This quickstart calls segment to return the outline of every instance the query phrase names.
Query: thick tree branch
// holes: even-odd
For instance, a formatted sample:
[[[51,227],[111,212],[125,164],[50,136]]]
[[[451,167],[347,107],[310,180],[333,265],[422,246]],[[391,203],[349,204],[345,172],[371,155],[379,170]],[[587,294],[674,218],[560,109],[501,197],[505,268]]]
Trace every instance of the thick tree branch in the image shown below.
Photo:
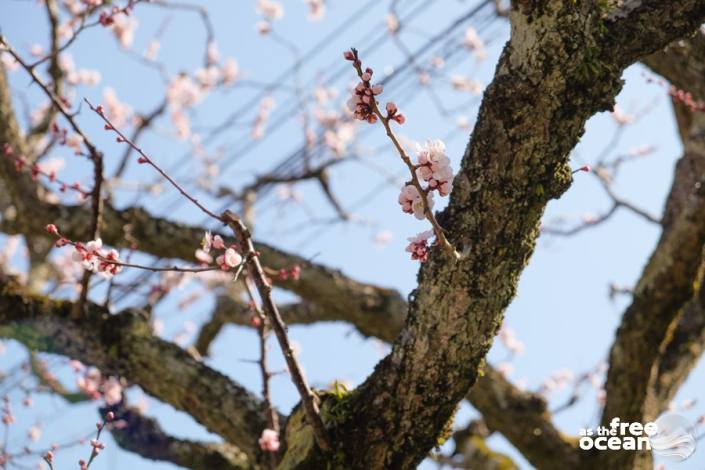
[[[181,467],[198,470],[220,469],[225,470],[243,470],[256,468],[244,453],[239,449],[231,444],[225,443],[207,443],[175,438],[165,433],[159,424],[153,419],[143,415],[136,409],[119,404],[114,406],[100,409],[104,417],[111,410],[120,426],[110,426],[110,431],[117,444],[122,448],[148,459],[169,462]]]
[[[470,391],[468,399],[482,415],[484,421],[489,429],[501,432],[536,468],[547,469],[563,469],[578,466],[580,456],[576,440],[563,435],[554,426],[545,400],[541,396],[518,390],[500,373],[488,367]]]
[[[671,338],[684,306],[693,297],[694,289],[702,261],[702,254],[705,241],[705,218],[701,217],[705,210],[705,175],[701,174],[698,181],[690,187],[691,191],[684,207],[664,230],[657,246],[645,268],[633,294],[632,303],[626,310],[610,353],[609,366],[606,383],[606,402],[601,421],[606,422],[617,416],[626,422],[632,422],[653,419],[658,408],[655,403],[649,385],[655,380],[658,360]],[[635,458],[635,452],[611,452],[604,455],[610,462],[609,467],[620,468],[627,465]]]
[[[243,388],[221,374],[197,361],[177,346],[153,336],[147,319],[137,311],[129,310],[113,315],[103,308],[91,303],[87,303],[85,314],[80,320],[71,317],[72,303],[25,294],[9,280],[3,278],[0,282],[0,336],[16,339],[34,350],[65,355],[96,366],[106,375],[119,375],[140,386],[148,393],[180,410],[185,411],[211,431],[221,435],[229,442],[235,444],[252,460],[259,456],[257,438],[266,425],[259,400]]]
[[[529,18],[512,11],[512,37],[502,54],[494,81],[486,90],[475,130],[454,185],[449,206],[439,218],[453,246],[464,255],[462,261],[452,262],[436,248],[419,273],[419,287],[412,299],[406,325],[389,356],[378,365],[373,375],[358,389],[352,405],[353,412],[346,426],[349,458],[357,468],[412,467],[436,444],[436,439],[477,377],[477,370],[499,326],[503,312],[515,293],[517,280],[533,250],[541,216],[547,202],[565,191],[572,180],[566,159],[583,131],[585,122],[596,111],[608,109],[621,86],[620,77],[623,68],[639,57],[695,30],[705,16],[705,2],[657,3],[651,0],[629,15],[639,24],[640,38],[632,37],[633,27],[619,20],[605,33],[600,13],[594,2],[551,2],[541,14]],[[644,30],[658,29],[653,35],[643,35]],[[624,47],[614,38],[624,38]]]

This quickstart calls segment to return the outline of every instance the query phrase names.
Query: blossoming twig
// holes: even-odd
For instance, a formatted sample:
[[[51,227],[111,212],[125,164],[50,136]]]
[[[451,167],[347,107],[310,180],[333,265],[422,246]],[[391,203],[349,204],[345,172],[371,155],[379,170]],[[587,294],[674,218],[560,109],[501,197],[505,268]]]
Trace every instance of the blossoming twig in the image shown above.
[[[356,88],[356,93],[359,97],[355,104],[357,108],[354,112],[357,119],[365,120],[372,124],[379,120],[385,129],[386,134],[393,144],[400,157],[409,170],[411,177],[411,183],[418,193],[422,204],[424,217],[431,223],[438,242],[449,255],[456,259],[461,258],[459,254],[445,236],[443,229],[435,218],[429,203],[429,195],[433,188],[423,188],[416,171],[421,167],[414,165],[392,130],[389,121],[395,121],[401,124],[405,122],[404,116],[399,113],[394,103],[388,103],[386,107],[386,113],[381,112],[375,97],[383,91],[381,85],[372,86],[370,82],[373,71],[369,68],[363,71],[362,64],[359,59],[358,51],[354,48],[344,54],[345,59],[351,61],[362,83]]]
[[[285,325],[273,300],[271,293],[271,287],[267,281],[252,241],[249,231],[239,218],[229,211],[224,212],[220,217],[203,205],[176,182],[141,149],[120,131],[113,124],[105,115],[102,106],[95,106],[86,99],[84,99],[92,111],[96,113],[105,123],[105,129],[117,133],[117,142],[126,143],[140,155],[138,162],[149,164],[185,197],[210,217],[226,224],[233,230],[238,244],[245,255],[243,262],[247,268],[249,277],[253,279],[261,298],[263,309],[272,323],[276,335],[290,371],[292,379],[300,395],[307,418],[312,425],[317,443],[322,450],[327,450],[331,448],[318,408],[317,399],[308,385],[301,368],[296,360],[288,338]],[[234,266],[228,261],[227,250],[218,264]]]
[[[263,309],[272,324],[274,331],[283,353],[293,381],[298,390],[306,416],[313,429],[318,446],[325,451],[330,450],[331,446],[320,415],[316,397],[309,386],[296,359],[287,334],[285,324],[272,297],[272,288],[267,279],[255,250],[250,233],[240,218],[229,211],[225,211],[221,218],[232,230],[239,245],[245,252],[254,255],[247,257],[247,268],[249,276],[255,283],[261,300]]]
[[[278,438],[280,431],[278,417],[272,405],[269,387],[269,381],[272,375],[268,369],[267,360],[267,340],[269,333],[269,321],[257,304],[252,285],[247,277],[244,282],[250,301],[250,305],[255,315],[253,323],[258,332],[260,349],[260,357],[258,363],[261,372],[262,380],[262,391],[263,401],[267,423],[267,430],[273,431],[276,435],[276,449],[270,445],[267,449],[270,450],[270,466],[272,469],[276,468],[277,463]]]
[[[154,272],[169,272],[198,273],[224,269],[220,266],[207,266],[196,268],[190,268],[174,266],[170,267],[158,267],[141,265],[132,263],[119,261],[119,256],[116,250],[111,250],[106,254],[102,252],[102,242],[98,239],[85,245],[80,242],[76,242],[62,236],[55,225],[50,224],[46,226],[47,232],[58,237],[56,244],[57,247],[62,247],[68,245],[75,247],[79,258],[86,263],[86,269],[90,271],[96,271],[112,275],[116,274],[124,267],[139,269]]]

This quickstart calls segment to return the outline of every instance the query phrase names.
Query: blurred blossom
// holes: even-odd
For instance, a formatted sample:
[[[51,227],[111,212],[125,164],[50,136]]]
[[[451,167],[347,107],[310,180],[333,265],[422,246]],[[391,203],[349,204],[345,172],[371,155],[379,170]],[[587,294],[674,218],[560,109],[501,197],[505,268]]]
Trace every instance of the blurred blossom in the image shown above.
[[[114,15],[113,16],[113,23],[111,28],[116,38],[122,47],[126,49],[130,48],[134,40],[134,34],[138,24],[137,18],[133,15],[127,15],[123,13],[119,13]]]
[[[484,89],[484,86],[481,82],[463,77],[458,75],[454,75],[456,76],[451,77],[451,84],[454,89],[458,91],[468,92],[477,95],[481,95]]]
[[[282,18],[284,14],[284,8],[282,3],[278,1],[270,0],[258,0],[256,6],[256,11],[266,19],[270,21],[278,20]]]
[[[384,247],[392,241],[393,237],[393,233],[389,230],[381,230],[375,234],[374,238],[374,242],[376,246],[380,248]]]
[[[476,30],[472,27],[468,27],[465,32],[464,39],[463,43],[465,47],[472,51],[473,54],[478,61],[484,60],[486,57],[485,47],[484,43],[479,36]]]
[[[158,53],[161,47],[160,41],[156,39],[151,39],[144,53],[144,56],[147,60],[154,61],[157,59]]]
[[[318,21],[322,20],[325,15],[326,6],[324,0],[304,0],[307,5],[309,9],[309,13],[308,18],[311,21]]]

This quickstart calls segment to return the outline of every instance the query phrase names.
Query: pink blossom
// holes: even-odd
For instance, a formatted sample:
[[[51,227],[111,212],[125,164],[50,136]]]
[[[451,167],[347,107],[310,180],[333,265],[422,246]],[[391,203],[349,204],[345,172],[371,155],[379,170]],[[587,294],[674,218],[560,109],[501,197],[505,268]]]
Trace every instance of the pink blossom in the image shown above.
[[[264,429],[260,438],[258,442],[260,447],[263,451],[270,452],[277,452],[280,446],[279,435],[277,432],[271,429]]]
[[[234,58],[227,58],[222,67],[221,72],[223,84],[227,86],[234,84],[238,80],[240,75],[240,71],[239,66],[237,62]]]
[[[429,140],[423,147],[417,144],[417,150],[418,166],[416,172],[418,178],[428,183],[430,189],[438,191],[440,196],[445,196],[449,194],[452,188],[453,171],[450,165],[450,161],[445,152],[445,144],[440,140]]]
[[[119,101],[113,88],[108,87],[104,89],[103,95],[106,111],[106,117],[113,123],[115,127],[123,127],[128,123],[130,115],[132,114],[132,108],[128,105]]]
[[[137,20],[134,16],[123,13],[112,15],[112,31],[121,46],[126,49],[132,45],[134,38],[134,34],[137,27]]]
[[[102,388],[103,397],[107,405],[110,406],[120,403],[122,400],[123,388],[118,379],[111,377],[103,383]]]
[[[408,238],[409,243],[405,251],[411,253],[411,260],[417,260],[424,262],[428,260],[429,252],[428,240],[435,235],[431,229],[420,233],[413,237]]]
[[[633,114],[625,113],[619,106],[615,105],[612,112],[610,113],[612,117],[618,125],[622,126],[626,125],[631,124],[637,119]]]
[[[388,31],[393,34],[397,32],[399,29],[399,21],[397,16],[393,14],[389,14],[388,16],[387,14],[385,21]]]
[[[148,44],[147,48],[144,53],[144,58],[150,61],[155,61],[157,57],[159,51],[161,47],[160,41],[156,39],[152,39]]]
[[[90,442],[91,447],[92,445],[93,451],[96,455],[97,454],[106,447],[105,446],[102,442],[101,442],[96,439],[92,439]]]
[[[484,43],[478,34],[474,27],[468,27],[465,32],[463,45],[471,51],[478,61],[484,60],[486,57],[485,47]]]
[[[324,18],[325,12],[325,5],[324,0],[304,0],[307,5],[308,5],[309,9],[309,14],[308,19],[313,22],[318,21]]]
[[[421,220],[425,218],[425,213],[423,201],[416,187],[411,184],[407,184],[402,189],[398,198],[398,202],[402,207],[403,212],[413,214],[417,219]],[[430,210],[434,204],[432,193],[427,193],[427,203]]]
[[[81,148],[84,139],[78,134],[73,134],[64,140],[64,145],[65,145],[73,150],[77,154],[82,154],[82,148]]]
[[[241,264],[242,258],[238,252],[232,247],[225,250],[224,254],[217,257],[216,262],[222,270],[226,271]]]
[[[484,89],[484,86],[481,82],[460,76],[461,75],[456,75],[451,78],[451,85],[455,90],[459,91],[468,92],[477,95],[481,95]]]
[[[200,89],[188,75],[182,74],[172,80],[168,85],[166,94],[168,103],[173,110],[180,110],[191,107],[197,104],[202,97],[202,93]]]
[[[73,257],[75,261],[82,263],[85,269],[98,273],[108,278],[120,272],[122,268],[119,264],[112,263],[111,261],[119,262],[119,254],[116,250],[112,249],[105,252],[102,246],[102,241],[99,237],[98,239],[91,241],[84,245],[79,242],[74,244],[75,250]]]
[[[271,0],[258,0],[256,6],[256,11],[261,15],[270,21],[277,20],[283,17],[284,13],[284,8],[282,3],[277,1]]]
[[[373,73],[372,68],[367,68],[361,75],[361,82],[356,85],[352,90],[350,99],[347,102],[347,107],[355,119],[365,121],[372,124],[377,121],[377,117],[374,113],[374,107],[376,100],[375,96],[381,94],[383,90],[382,84],[373,85],[370,83]],[[352,60],[356,59],[352,52],[348,51],[352,56]],[[349,56],[345,54],[347,61]]]

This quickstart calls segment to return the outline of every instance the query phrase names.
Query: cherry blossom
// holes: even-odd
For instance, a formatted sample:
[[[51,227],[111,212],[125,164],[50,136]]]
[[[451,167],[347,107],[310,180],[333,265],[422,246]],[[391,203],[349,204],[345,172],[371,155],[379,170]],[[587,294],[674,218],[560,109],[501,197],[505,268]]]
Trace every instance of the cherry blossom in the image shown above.
[[[103,99],[105,104],[106,116],[113,122],[116,127],[122,127],[126,125],[132,112],[132,108],[128,105],[120,102],[114,89],[108,87],[103,90]]]
[[[481,95],[484,89],[484,85],[481,82],[474,80],[458,75],[454,75],[451,79],[451,85],[455,90],[459,91],[468,92],[475,95]]]
[[[450,160],[445,153],[445,144],[440,140],[428,140],[424,147],[417,144],[417,150],[418,166],[416,172],[418,178],[428,183],[430,190],[438,190],[440,196],[447,196],[450,192],[452,188],[452,184],[453,172],[450,166]]]
[[[102,240],[99,238],[84,244],[78,242],[74,243],[75,251],[73,255],[74,261],[81,262],[85,269],[98,273],[106,277],[110,277],[120,272],[123,268],[118,264],[111,263],[111,261],[119,262],[119,254],[114,248],[107,251],[103,251]],[[60,241],[65,239],[61,238]]]
[[[229,247],[231,248],[226,249],[224,253],[216,258],[216,263],[222,270],[226,271],[241,264],[242,262],[242,257],[233,247]]]
[[[374,71],[370,68],[366,68],[364,72],[361,76],[361,80],[352,91],[352,96],[347,102],[348,109],[357,120],[366,121],[371,124],[377,122],[377,117],[374,113],[375,96],[381,94],[383,90],[382,84],[372,85],[370,81]],[[356,61],[355,57],[349,50],[343,55],[347,60]]]
[[[130,47],[134,40],[134,34],[138,24],[137,20],[134,16],[123,13],[119,13],[112,16],[112,31],[121,46],[126,49]]]
[[[121,402],[123,397],[123,388],[119,380],[114,377],[110,377],[103,383],[102,387],[103,397],[107,405],[110,406],[117,404]]]
[[[270,452],[277,452],[280,446],[279,435],[277,432],[271,429],[264,429],[258,442],[260,447],[263,451]]]
[[[626,125],[631,124],[636,120],[636,117],[632,114],[626,112],[622,110],[619,106],[615,105],[612,112],[610,113],[612,117],[618,125],[622,126]]]
[[[261,139],[265,134],[265,128],[270,114],[276,104],[275,100],[270,96],[265,96],[262,100],[251,131],[251,137],[256,140]]]
[[[397,16],[393,14],[390,14],[386,16],[385,21],[388,31],[393,34],[397,32],[399,30],[400,24],[399,26],[399,21]]]
[[[156,39],[151,39],[144,53],[144,58],[150,61],[156,61],[159,51],[161,47],[161,43]]]
[[[227,58],[224,63],[221,70],[223,85],[227,85],[226,86],[234,84],[239,78],[240,74],[240,70],[237,61],[233,58]]]
[[[277,20],[282,18],[284,14],[284,8],[282,3],[278,1],[270,0],[258,0],[256,6],[256,11],[266,19],[269,21]]]
[[[522,354],[525,348],[524,344],[516,337],[514,330],[504,325],[503,325],[498,334],[498,336],[503,345],[513,354]]]
[[[473,54],[478,61],[484,60],[486,58],[486,54],[484,42],[482,40],[479,36],[476,30],[472,27],[468,27],[465,32],[463,44],[465,47],[472,51]]]
[[[82,146],[84,139],[78,134],[73,134],[64,140],[64,145],[65,145],[73,150],[77,154],[82,154]]]
[[[429,252],[428,240],[435,235],[431,229],[420,233],[413,237],[408,238],[409,243],[405,251],[411,253],[411,260],[417,260],[424,262],[428,260]]]
[[[411,184],[407,184],[402,189],[398,198],[398,202],[402,207],[402,212],[413,214],[417,219],[422,220],[425,218],[425,213],[423,201],[416,187]],[[432,209],[434,204],[433,193],[429,192],[426,196],[429,209]]]
[[[304,0],[309,8],[309,14],[308,19],[311,21],[318,21],[322,20],[325,15],[325,10],[326,8],[324,0]]]

